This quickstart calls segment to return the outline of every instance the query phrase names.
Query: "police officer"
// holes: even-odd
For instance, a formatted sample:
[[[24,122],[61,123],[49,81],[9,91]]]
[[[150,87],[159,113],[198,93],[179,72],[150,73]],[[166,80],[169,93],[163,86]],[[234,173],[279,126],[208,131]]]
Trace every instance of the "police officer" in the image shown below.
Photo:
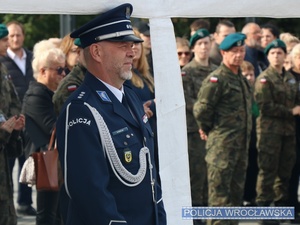
[[[60,159],[63,168],[66,191],[70,198],[66,225],[127,224],[134,225],[166,225],[166,217],[162,200],[161,189],[157,181],[159,176],[156,170],[153,152],[153,135],[141,101],[131,89],[123,85],[124,81],[131,78],[132,63],[134,54],[132,49],[133,43],[143,41],[134,35],[130,20],[132,9],[131,4],[123,4],[100,15],[70,34],[74,38],[80,38],[85,58],[87,71],[83,83],[71,96],[67,101],[57,121],[57,140]]]
[[[205,141],[201,139],[198,131],[199,129],[193,114],[193,106],[197,99],[198,93],[203,81],[211,72],[217,68],[217,66],[209,62],[209,56],[211,45],[211,39],[208,30],[204,29],[198,29],[190,39],[190,46],[194,54],[194,59],[182,68],[182,78],[185,98],[186,106],[186,118],[187,122],[188,144],[190,177],[192,200],[192,206],[203,206],[207,205],[207,194],[208,190],[207,185],[207,176],[206,163],[204,159],[206,153],[205,146]],[[194,221],[195,224],[198,221]]]
[[[63,105],[69,96],[82,84],[84,77],[84,75],[86,71],[84,58],[83,54],[83,50],[81,46],[81,43],[79,38],[74,39],[74,43],[79,49],[79,57],[78,62],[71,71],[60,83],[58,87],[53,96],[53,101],[56,114],[58,115]]]
[[[299,115],[300,109],[299,87],[293,75],[289,72],[285,70],[283,66],[286,55],[286,46],[283,41],[278,39],[273,41],[266,47],[264,51],[271,65],[263,72],[259,76],[256,81],[254,96],[259,108],[259,115],[256,128],[257,133],[258,159],[259,173],[257,183],[257,194],[256,201],[259,206],[268,206],[274,201],[275,205],[282,206],[287,205],[288,195],[289,181],[295,161],[296,154],[295,149],[296,145],[295,140],[295,126],[294,115]]]
[[[200,89],[197,100],[194,106],[194,115],[200,128],[200,132],[202,139],[207,140],[206,147],[207,153],[205,157],[208,172],[209,206],[240,206],[242,202],[244,184],[246,172],[248,155],[247,151],[249,143],[252,122],[251,117],[251,90],[248,82],[241,73],[240,68],[245,55],[245,48],[244,43],[245,35],[238,33],[234,33],[228,35],[220,44],[221,53],[223,57],[223,63],[204,80]],[[209,220],[207,224],[237,224],[239,221],[219,220]]]

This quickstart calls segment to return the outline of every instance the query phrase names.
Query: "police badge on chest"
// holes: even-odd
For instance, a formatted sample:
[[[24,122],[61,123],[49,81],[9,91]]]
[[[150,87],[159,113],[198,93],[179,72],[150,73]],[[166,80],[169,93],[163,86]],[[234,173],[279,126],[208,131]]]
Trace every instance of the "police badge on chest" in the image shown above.
[[[129,148],[125,148],[124,151],[124,161],[127,163],[131,163],[132,159],[132,153],[130,149]]]

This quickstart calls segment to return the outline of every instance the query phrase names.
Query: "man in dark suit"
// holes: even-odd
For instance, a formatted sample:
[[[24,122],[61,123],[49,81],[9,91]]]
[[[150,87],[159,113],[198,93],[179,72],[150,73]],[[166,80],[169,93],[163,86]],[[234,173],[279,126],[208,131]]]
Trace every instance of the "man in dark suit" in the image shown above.
[[[133,90],[122,84],[132,77],[131,71],[134,54],[132,48],[133,44],[142,41],[134,35],[130,21],[130,17],[133,7],[129,4],[124,4],[102,14],[72,33],[71,37],[80,38],[84,53],[87,71],[83,83],[72,95],[67,101],[57,121],[57,141],[61,164],[63,169],[66,192],[70,198],[66,225],[80,225],[84,224],[95,225],[107,224],[154,225],[166,225],[166,217],[162,199],[161,188],[158,182],[159,176],[155,166],[153,136],[147,116],[144,111],[142,103]]]
[[[23,47],[25,36],[25,30],[22,24],[16,21],[12,21],[7,24],[7,28],[9,32],[8,38],[9,46],[7,50],[7,54],[0,57],[0,62],[4,64],[8,71],[9,77],[13,83],[15,87],[21,103],[23,102],[23,98],[29,86],[29,82],[33,80],[33,72],[31,64],[32,58],[32,52],[31,52]],[[17,210],[18,214],[28,215],[35,216],[37,211],[32,207],[32,189],[25,184],[21,184],[16,180],[18,184],[18,193],[17,204],[18,202]],[[19,163],[19,171],[20,171],[25,161],[25,157],[23,153],[22,155],[17,158]],[[11,173],[15,163],[15,158],[10,158],[10,164]],[[22,132],[21,134],[22,138],[23,136]]]

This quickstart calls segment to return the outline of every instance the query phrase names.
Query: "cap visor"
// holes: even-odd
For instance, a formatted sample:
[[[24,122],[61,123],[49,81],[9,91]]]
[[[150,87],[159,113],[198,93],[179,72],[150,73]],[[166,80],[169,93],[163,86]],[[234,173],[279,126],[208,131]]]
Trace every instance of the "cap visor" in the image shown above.
[[[127,35],[125,36],[118,37],[102,40],[105,41],[120,42],[133,42],[138,43],[143,42],[143,40],[139,38],[134,35]]]

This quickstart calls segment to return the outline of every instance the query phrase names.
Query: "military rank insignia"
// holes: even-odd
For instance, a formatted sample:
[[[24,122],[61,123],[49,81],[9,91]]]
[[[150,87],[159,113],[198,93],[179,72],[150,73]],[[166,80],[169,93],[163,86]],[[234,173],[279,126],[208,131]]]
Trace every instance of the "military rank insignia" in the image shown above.
[[[267,79],[265,78],[261,78],[260,81],[260,83],[264,84],[267,83]]]
[[[215,83],[219,82],[218,81],[218,78],[216,77],[211,77],[210,80],[210,82]]]
[[[109,97],[105,91],[96,91],[99,96],[102,100],[102,101],[107,102],[111,102],[110,98]]]
[[[131,163],[132,159],[132,154],[130,150],[129,149],[125,149],[124,154],[124,159],[126,163]]]

